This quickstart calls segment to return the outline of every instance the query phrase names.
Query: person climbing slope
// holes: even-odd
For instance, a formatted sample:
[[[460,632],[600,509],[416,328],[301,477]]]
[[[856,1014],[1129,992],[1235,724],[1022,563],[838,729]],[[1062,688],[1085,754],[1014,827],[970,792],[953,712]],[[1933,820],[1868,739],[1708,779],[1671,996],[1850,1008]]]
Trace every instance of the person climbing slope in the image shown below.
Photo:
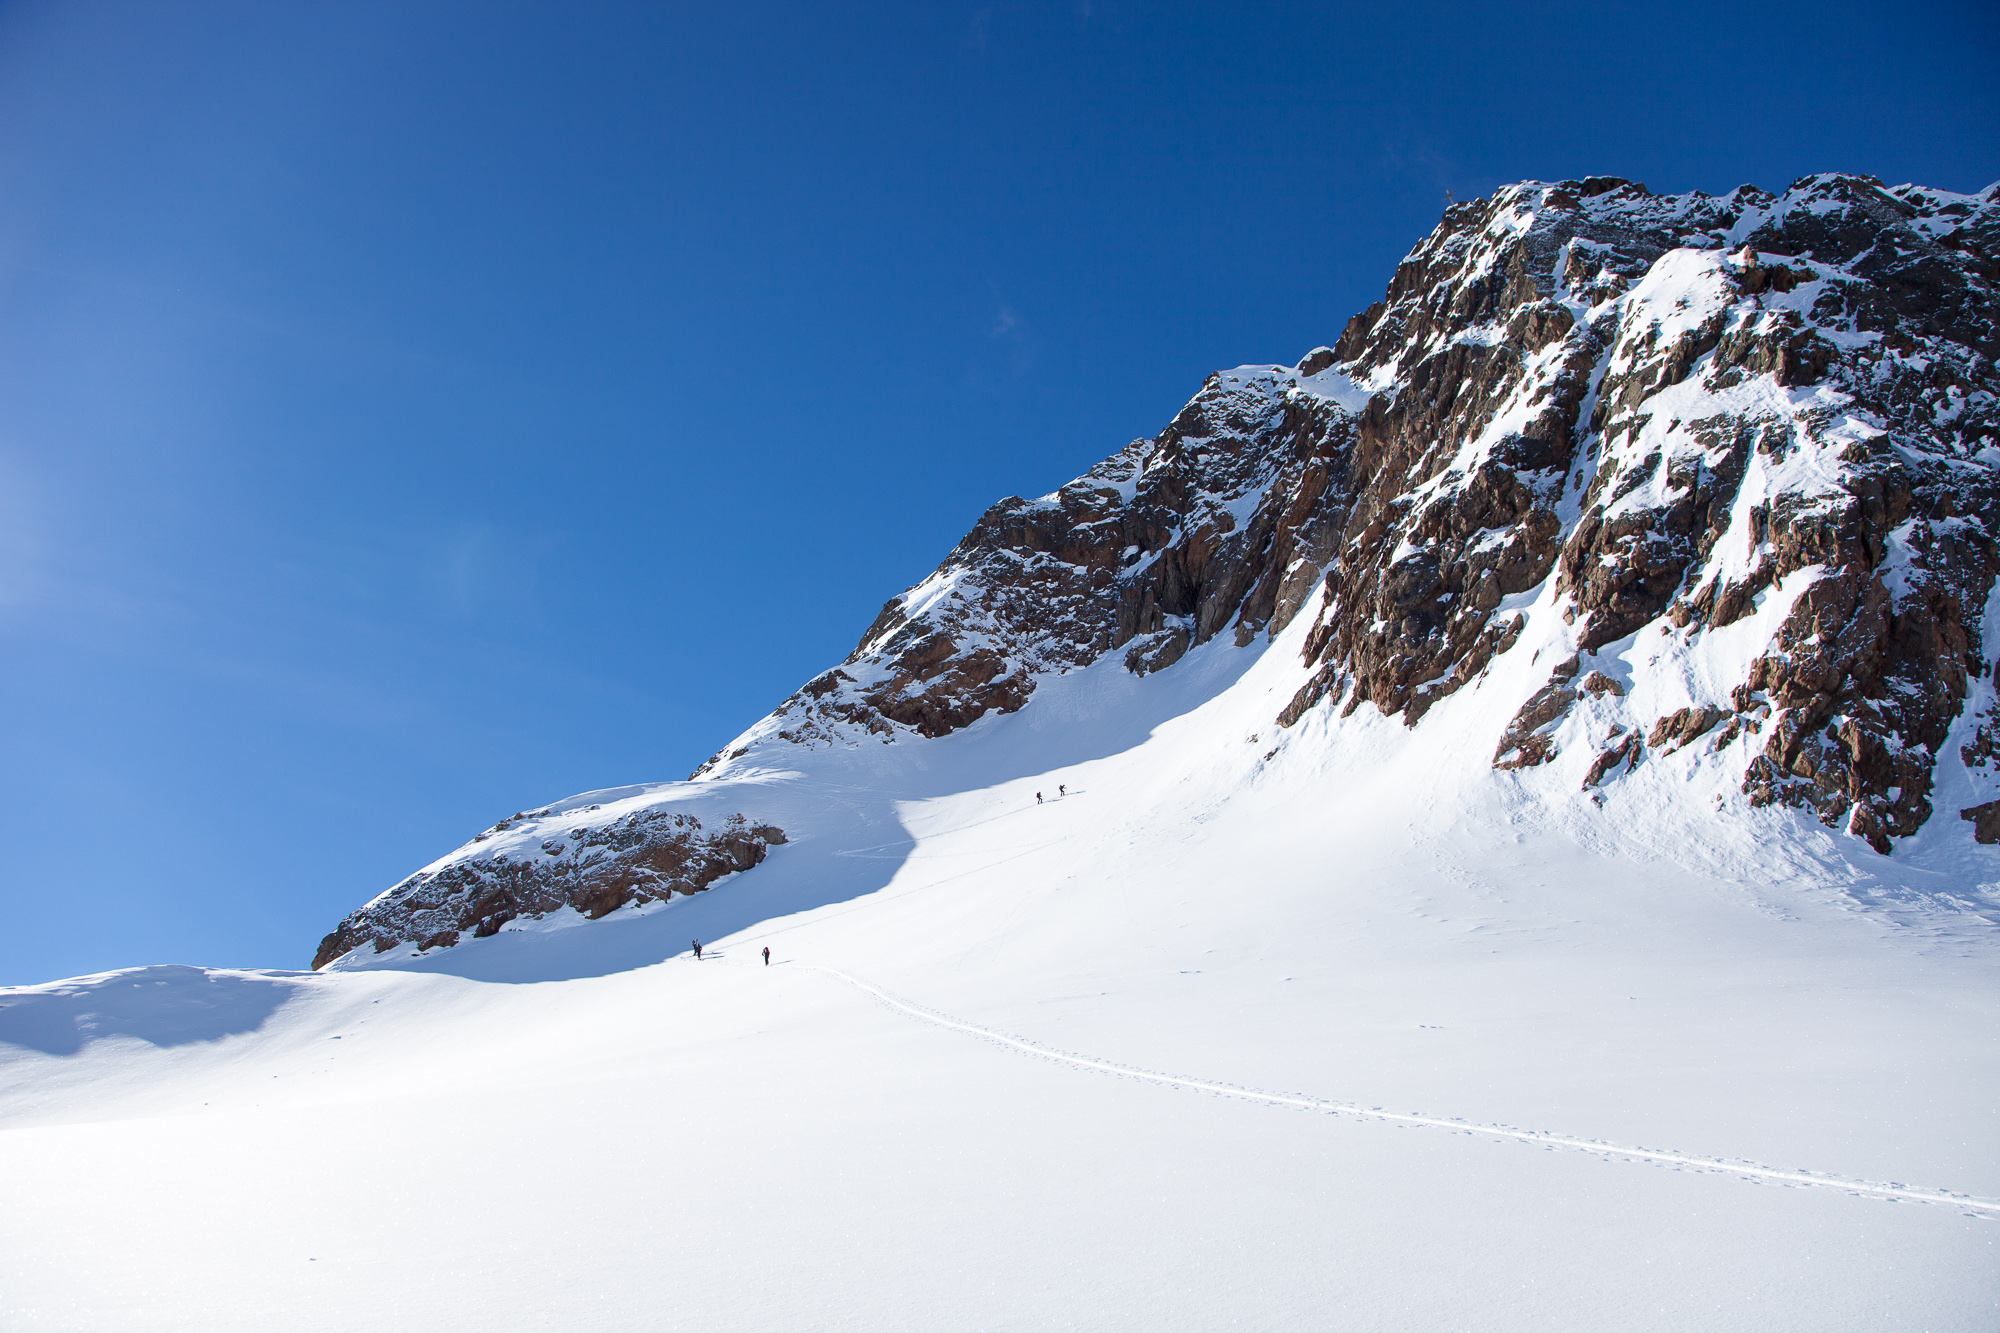
[[[702,957],[702,945],[698,938],[692,941],[692,946],[695,958],[700,961]]]
[[[770,963],[770,948],[766,945],[762,950],[764,965],[768,967]]]

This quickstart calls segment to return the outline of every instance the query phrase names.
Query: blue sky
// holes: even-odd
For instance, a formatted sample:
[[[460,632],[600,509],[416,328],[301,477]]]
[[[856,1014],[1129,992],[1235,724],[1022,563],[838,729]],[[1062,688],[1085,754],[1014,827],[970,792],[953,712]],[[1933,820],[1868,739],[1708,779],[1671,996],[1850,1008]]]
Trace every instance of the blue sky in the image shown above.
[[[1444,204],[1516,179],[1621,174],[1663,191],[1782,185],[1812,170],[1852,170],[1968,191],[2000,178],[2000,23],[1991,4],[1238,6],[1137,3],[796,5],[93,3],[0,4],[0,809],[1,984],[151,962],[300,967],[342,914],[504,814],[591,787],[680,776],[815,672],[844,656],[884,600],[929,571],[991,500],[1048,491],[1132,438],[1156,432],[1212,368],[1297,359],[1370,301]]]

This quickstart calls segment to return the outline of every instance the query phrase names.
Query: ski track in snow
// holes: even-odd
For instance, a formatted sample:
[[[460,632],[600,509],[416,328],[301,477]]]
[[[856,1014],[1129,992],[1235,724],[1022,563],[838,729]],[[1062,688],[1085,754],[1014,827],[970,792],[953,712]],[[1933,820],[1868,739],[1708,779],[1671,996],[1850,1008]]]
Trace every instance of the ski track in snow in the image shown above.
[[[1082,1068],[1157,1084],[1278,1106],[1479,1135],[1711,1173],[1726,1173],[1754,1181],[1771,1180],[1785,1185],[1837,1189],[1855,1196],[1953,1206],[1972,1216],[2000,1219],[2000,1203],[1949,1191],[1911,1187],[1895,1182],[1869,1182],[1801,1170],[1788,1171],[1745,1161],[1733,1161],[1597,1141],[1436,1116],[1395,1112],[1304,1096],[1271,1093],[1216,1081],[1176,1076],[1057,1050],[919,1006],[836,968],[822,964],[795,963],[801,967],[839,979],[893,1009],[930,1024],[975,1036],[1026,1054]]]

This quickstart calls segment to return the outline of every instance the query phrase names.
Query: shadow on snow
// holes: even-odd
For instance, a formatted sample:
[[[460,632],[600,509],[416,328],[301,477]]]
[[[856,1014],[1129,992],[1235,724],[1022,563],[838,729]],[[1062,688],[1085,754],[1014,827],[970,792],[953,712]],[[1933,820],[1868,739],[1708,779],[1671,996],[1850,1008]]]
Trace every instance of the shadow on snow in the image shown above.
[[[690,951],[692,939],[721,940],[760,924],[862,898],[891,884],[916,845],[900,813],[907,803],[968,791],[984,790],[1119,754],[1144,743],[1160,725],[1196,709],[1234,684],[1262,654],[1215,641],[1194,650],[1173,670],[1141,679],[1126,672],[1115,653],[1090,668],[1042,681],[1027,707],[1014,715],[988,715],[964,730],[931,740],[797,753],[797,771],[721,780],[742,785],[758,816],[797,834],[758,867],[692,896],[556,928],[509,929],[424,956],[396,955],[347,965],[361,969],[430,972],[501,984],[561,981],[638,969]],[[1031,791],[996,793],[995,818],[1032,817],[1035,797]]]
[[[180,1046],[256,1030],[290,997],[296,984],[278,977],[232,972],[213,972],[193,966],[161,965],[0,992],[0,1042],[59,1056],[75,1054],[89,1041],[116,1036],[136,1037],[157,1047]]]

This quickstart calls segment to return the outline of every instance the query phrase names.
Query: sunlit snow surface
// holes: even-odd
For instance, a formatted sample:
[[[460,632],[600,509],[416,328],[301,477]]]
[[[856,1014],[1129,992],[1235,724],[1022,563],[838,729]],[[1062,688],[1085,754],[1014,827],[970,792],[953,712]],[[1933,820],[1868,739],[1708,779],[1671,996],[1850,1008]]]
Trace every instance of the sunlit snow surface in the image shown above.
[[[1491,737],[1544,672],[1534,628],[1486,679],[1437,705],[1421,726],[1322,707],[1287,734],[1269,721],[1298,683],[1296,629],[1266,650],[1209,643],[1172,670],[1138,680],[1111,661],[1042,683],[1027,709],[934,741],[760,749],[718,781],[593,796],[724,803],[793,833],[764,865],[701,896],[592,923],[547,922],[417,959],[398,953],[316,975],[150,968],[0,994],[0,1326],[9,1330],[1276,1329],[1993,1329],[2000,1292],[2000,1019],[1988,850],[1944,816],[1890,859],[1786,812],[1704,813],[1723,792],[1688,791],[1661,817],[1664,788],[1700,780],[1670,754],[1613,785],[1600,809],[1559,763],[1522,777],[1490,770]],[[1660,700],[1701,663],[1662,638],[1607,648],[1596,665]],[[1665,1155],[1597,1154],[1537,1134]]]

